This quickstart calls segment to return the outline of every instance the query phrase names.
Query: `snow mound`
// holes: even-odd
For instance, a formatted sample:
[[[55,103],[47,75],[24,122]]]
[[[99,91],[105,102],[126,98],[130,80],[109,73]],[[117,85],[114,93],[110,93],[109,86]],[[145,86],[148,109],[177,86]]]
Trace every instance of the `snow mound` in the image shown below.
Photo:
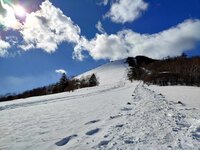
[[[125,59],[121,60],[119,60],[111,62],[101,66],[77,76],[77,78],[85,77],[89,75],[95,74],[99,82],[100,87],[101,86],[104,85],[108,85],[117,83],[125,81],[127,79],[127,75],[128,65],[129,64],[125,63]]]

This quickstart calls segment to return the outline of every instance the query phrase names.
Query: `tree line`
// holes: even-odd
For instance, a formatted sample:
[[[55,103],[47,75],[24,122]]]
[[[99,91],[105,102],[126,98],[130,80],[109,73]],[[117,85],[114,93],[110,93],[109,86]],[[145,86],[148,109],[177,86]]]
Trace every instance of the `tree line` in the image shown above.
[[[196,86],[200,86],[200,58],[199,56],[193,57],[189,57],[189,58],[184,54],[180,55],[182,56],[172,57],[168,57],[164,59],[160,60],[154,60],[151,62],[146,63],[142,63],[130,66],[130,71],[129,69],[128,76],[129,80],[142,80],[148,83],[158,84],[160,80],[161,81],[172,82],[176,84],[183,85]]]
[[[88,87],[90,87],[97,86],[99,83],[95,75],[95,74],[90,75],[85,77],[79,78],[81,79],[75,78],[68,78],[66,74],[62,74],[62,76],[58,82],[57,83],[46,86],[41,87],[26,91],[22,93],[18,94],[9,94],[0,97],[0,102],[13,100],[18,99],[26,98],[35,96],[39,96],[52,94],[69,91],[73,91],[77,89]]]

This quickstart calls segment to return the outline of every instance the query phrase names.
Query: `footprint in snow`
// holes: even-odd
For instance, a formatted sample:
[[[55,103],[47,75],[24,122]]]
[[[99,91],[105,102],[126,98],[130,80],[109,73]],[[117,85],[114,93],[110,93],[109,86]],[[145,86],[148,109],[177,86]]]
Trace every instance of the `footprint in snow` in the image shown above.
[[[62,146],[66,145],[69,141],[78,136],[79,135],[73,134],[75,135],[72,135],[62,139],[54,144],[58,145],[56,146]]]
[[[102,121],[100,119],[98,120],[93,120],[86,123],[85,124],[85,125],[97,123],[97,122]]]
[[[101,130],[98,128],[91,130],[85,133],[87,135],[93,135],[99,132]]]
[[[125,140],[124,143],[127,144],[133,144],[135,142],[131,140]]]
[[[122,111],[129,111],[133,109],[131,108],[129,108],[125,107],[120,110]]]
[[[107,144],[111,141],[107,140],[102,140],[104,141],[101,141],[98,145],[99,148],[103,146],[109,145]]]

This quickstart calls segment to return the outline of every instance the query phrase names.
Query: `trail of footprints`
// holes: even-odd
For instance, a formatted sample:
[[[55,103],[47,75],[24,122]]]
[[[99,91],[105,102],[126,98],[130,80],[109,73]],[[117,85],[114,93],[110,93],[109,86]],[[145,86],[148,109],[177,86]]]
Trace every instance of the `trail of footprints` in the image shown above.
[[[58,145],[56,146],[64,146],[65,145],[71,140],[78,136],[79,135],[73,134],[75,135],[72,135],[62,139],[54,144]]]
[[[63,146],[67,144],[72,140],[78,137],[78,135],[77,134],[73,134],[73,135],[68,136],[55,143],[55,145],[59,146]],[[90,136],[97,134],[101,129],[102,128],[97,128],[90,130],[85,133],[85,135]],[[100,148],[100,147],[108,145],[108,143],[112,140],[102,140],[102,142],[101,140],[97,146]],[[102,120],[98,119],[96,120],[92,120],[86,123],[85,124],[85,125],[89,125],[94,124],[101,121]],[[123,113],[122,115],[121,113],[116,115],[110,116],[108,120],[110,120],[118,118],[123,116]],[[123,107],[123,108],[119,110],[122,112],[127,112],[132,110],[132,108],[128,107]],[[114,127],[116,128],[120,128],[124,126],[124,124],[118,124]],[[130,102],[126,102],[128,103],[126,104],[130,106],[131,104]],[[104,138],[107,138],[108,136],[108,135],[106,136],[105,134]]]
[[[55,143],[55,145],[59,146],[63,146],[67,144],[72,140],[77,137],[79,136],[77,134],[73,134],[73,135],[66,137]],[[99,132],[100,130],[100,128],[97,128],[90,130],[85,133],[86,135],[91,136]],[[98,122],[102,120],[93,120],[91,121],[90,121],[84,124],[86,125],[93,124]]]
[[[63,146],[67,144],[72,140],[78,137],[78,135],[77,134],[73,134],[73,135],[66,137],[55,143],[58,146]],[[104,140],[100,141],[98,145],[96,146],[99,148],[107,146],[112,139],[105,139],[109,136],[108,134],[104,136]],[[120,112],[125,113],[132,110],[133,109],[129,106],[133,105],[129,102],[127,102],[126,106],[120,109]],[[85,135],[90,136],[97,134],[101,129],[100,128],[97,128],[90,130],[85,133]],[[123,114],[119,113],[119,114],[111,116],[110,116],[108,120],[116,119],[125,115],[126,114]],[[89,125],[94,124],[101,121],[102,120],[98,119],[96,120],[92,120],[86,123],[85,124],[85,125]],[[125,124],[118,124],[113,127],[117,128],[121,128],[125,126]],[[132,141],[128,140],[126,140],[125,143],[128,144],[132,143]]]
[[[78,135],[77,134],[73,134],[73,135],[68,136],[55,143],[55,145],[59,146],[63,146],[67,144],[72,140],[78,137]],[[91,136],[96,134],[102,129],[98,128],[97,128],[90,130],[85,133],[87,136]],[[103,140],[99,142],[98,147],[104,146],[108,144],[111,140]],[[92,120],[84,124],[87,125],[94,124],[101,121],[102,120],[98,119],[96,120]],[[111,116],[110,115],[109,120],[111,119],[115,119],[119,117],[120,117],[124,116],[122,114],[118,114],[118,115]],[[133,109],[126,107],[124,107],[120,110],[123,111],[129,111]],[[114,127],[119,128],[120,128],[124,126],[124,124],[118,124]],[[106,138],[106,136],[103,137]]]
[[[122,107],[119,114],[111,116],[108,118],[108,122],[110,120],[119,118],[125,116],[129,116],[129,112],[133,110],[133,106],[136,105],[137,101],[131,103],[129,102],[127,102],[126,106]],[[106,148],[109,143],[113,140],[109,135],[110,134],[108,131],[108,134],[104,135],[103,140],[102,140],[94,147],[92,147],[96,149],[101,148]],[[79,135],[76,134],[66,137],[55,143],[58,146],[63,146],[67,144],[72,140],[78,137],[78,136]],[[197,141],[200,141],[200,126],[197,126],[195,130],[193,130],[192,135]],[[86,132],[85,135],[88,136],[92,136],[100,132],[101,130],[101,128],[97,128],[97,127],[93,129]],[[183,122],[179,120],[184,118],[183,116],[179,116],[180,115],[178,112],[178,116],[176,116],[178,118],[175,118],[177,125],[180,127],[184,126],[186,124],[180,124],[180,122],[183,123]],[[126,126],[127,122],[126,124],[118,124],[114,126],[110,127],[112,128],[113,127],[118,130]],[[85,124],[85,125],[89,125],[97,123],[101,121],[102,120],[98,119],[96,120],[92,120],[86,123]],[[133,140],[131,139],[124,139],[124,144],[133,144]],[[165,97],[161,94],[155,94],[154,96],[156,99],[156,97],[160,99],[165,99]],[[184,104],[180,102],[176,102],[178,103],[173,103],[179,105],[180,105],[184,107]],[[136,100],[136,94],[135,96],[136,91],[134,91],[133,98],[134,99]],[[173,128],[173,130],[178,132],[179,129]],[[140,99],[139,95],[137,95],[137,99]],[[150,91],[154,93],[156,92],[152,91]],[[149,90],[149,91],[151,90],[147,89],[145,90]]]

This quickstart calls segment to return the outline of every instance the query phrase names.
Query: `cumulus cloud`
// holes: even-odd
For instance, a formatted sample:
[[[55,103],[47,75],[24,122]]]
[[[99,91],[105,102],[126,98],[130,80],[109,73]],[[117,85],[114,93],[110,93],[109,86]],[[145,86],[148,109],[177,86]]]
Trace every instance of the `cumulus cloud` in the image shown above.
[[[44,50],[49,53],[53,52],[58,48],[58,44],[62,42],[66,42],[77,43],[79,40],[80,28],[72,22],[71,18],[70,18],[64,15],[62,11],[58,8],[54,7],[50,1],[46,0],[46,1],[42,3],[39,10],[30,14],[27,15],[26,20],[20,32],[24,40],[25,44],[21,45],[20,47],[25,50],[27,50],[33,48],[39,48]]]
[[[101,22],[102,21],[98,21],[96,25],[95,26],[100,33],[104,33],[105,31]]]
[[[0,3],[2,7],[1,10],[2,8],[1,12],[2,11],[0,15],[0,25],[1,23],[4,27],[13,29],[17,30],[15,29],[20,29],[22,25],[19,20],[15,17],[15,13],[13,7],[3,2],[5,1],[1,0],[0,1]]]
[[[115,0],[117,1],[113,3],[110,10],[105,16],[106,17],[110,18],[113,22],[118,23],[122,23],[131,22],[140,17],[141,13],[147,9],[148,8],[148,4],[142,0]]]
[[[94,38],[88,39],[82,35],[79,26],[72,21],[70,17],[65,16],[61,10],[52,5],[52,4],[49,0],[45,0],[40,6],[40,9],[27,15],[25,21],[21,27],[16,29],[16,30],[20,32],[23,40],[23,44],[19,45],[14,38],[5,38],[6,42],[0,39],[0,56],[6,56],[8,52],[7,49],[13,45],[18,44],[17,46],[25,50],[36,48],[42,49],[49,53],[56,51],[60,43],[65,42],[72,43],[74,47],[73,57],[80,60],[84,59],[83,51],[87,51],[93,59],[105,59],[114,60],[124,58],[129,56],[144,55],[154,58],[162,58],[168,56],[176,56],[187,50],[192,50],[200,40],[200,20],[187,20],[167,30],[152,34],[143,34],[137,33],[129,29],[119,31],[114,34],[108,34],[105,32],[101,22],[99,21],[96,26],[100,33],[97,33]],[[123,23],[132,21],[139,17],[142,11],[146,10],[149,5],[142,0],[117,0],[111,5],[111,10],[107,13],[107,17],[110,17],[113,21]]]
[[[1,37],[0,40],[0,57],[4,57],[7,56],[8,52],[7,49],[11,47],[11,46],[8,42],[1,40]]]
[[[67,74],[67,72],[63,69],[57,69],[59,70],[55,70],[56,73],[61,74]]]
[[[124,58],[130,56],[145,55],[154,58],[162,58],[168,56],[175,56],[179,55],[184,51],[193,49],[196,45],[196,44],[200,42],[200,20],[187,20],[181,23],[176,26],[164,31],[154,34],[143,34],[137,33],[131,30],[124,30],[117,32],[119,33],[109,35],[105,33],[101,34],[96,34],[96,37],[91,40],[84,39],[75,47],[74,56],[79,59],[82,59],[83,57],[81,53],[84,50],[88,51],[91,56],[96,60],[101,59],[105,59],[114,60]]]
[[[120,53],[124,53],[125,48],[125,44],[120,41],[121,40],[119,36],[115,34],[113,34],[109,35],[105,33],[103,34],[96,34],[96,37],[90,41],[86,39],[82,39],[82,41],[77,45],[76,46],[74,50],[74,57],[80,60],[82,60],[84,57],[81,52],[84,50],[87,50],[92,57],[97,60],[102,59],[108,59],[113,60],[122,58],[123,55],[118,54]]]

